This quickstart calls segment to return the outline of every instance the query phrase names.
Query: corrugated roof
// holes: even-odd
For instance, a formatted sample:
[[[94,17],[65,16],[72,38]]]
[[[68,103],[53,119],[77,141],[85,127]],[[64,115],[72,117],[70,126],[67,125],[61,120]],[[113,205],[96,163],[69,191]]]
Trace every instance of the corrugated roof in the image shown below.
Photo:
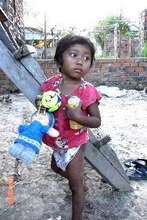
[[[31,28],[27,29],[25,27],[25,39],[28,40],[43,40],[44,38],[44,33],[39,30],[37,31],[36,29],[36,31],[29,29]],[[48,34],[47,35],[46,37],[48,40],[53,39],[52,35]]]

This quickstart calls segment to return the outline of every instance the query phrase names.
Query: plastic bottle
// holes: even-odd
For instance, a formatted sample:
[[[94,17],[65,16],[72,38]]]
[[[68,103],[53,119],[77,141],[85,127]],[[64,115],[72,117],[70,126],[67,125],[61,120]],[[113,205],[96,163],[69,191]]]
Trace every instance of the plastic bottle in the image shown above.
[[[76,96],[71,96],[68,100],[68,107],[71,108],[77,108],[79,106],[80,102],[80,98]],[[70,127],[71,128],[75,130],[80,129],[84,126],[82,125],[81,125],[75,121],[71,120],[69,121]]]

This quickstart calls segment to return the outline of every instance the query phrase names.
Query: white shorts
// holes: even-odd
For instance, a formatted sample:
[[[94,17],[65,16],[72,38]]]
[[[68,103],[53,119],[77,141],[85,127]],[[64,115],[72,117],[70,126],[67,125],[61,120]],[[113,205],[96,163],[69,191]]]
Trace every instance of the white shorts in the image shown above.
[[[75,156],[78,151],[79,151],[80,147],[81,146],[77,147],[76,147],[64,150],[65,149],[62,149],[54,150],[53,155],[56,162],[57,167],[58,167],[64,171],[65,171],[67,166],[70,162]]]

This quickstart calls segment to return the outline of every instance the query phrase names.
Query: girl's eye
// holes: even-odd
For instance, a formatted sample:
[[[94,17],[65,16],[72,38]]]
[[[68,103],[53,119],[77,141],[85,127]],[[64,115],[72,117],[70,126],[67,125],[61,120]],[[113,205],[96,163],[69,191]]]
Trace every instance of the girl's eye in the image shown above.
[[[69,55],[74,58],[77,57],[77,54],[73,52],[72,51]]]
[[[85,61],[89,61],[90,59],[90,57],[88,56],[84,56],[83,60]]]
[[[91,57],[88,55],[83,55],[83,56],[75,52],[69,52],[69,55],[71,58],[82,59],[82,61],[87,62],[91,60]]]

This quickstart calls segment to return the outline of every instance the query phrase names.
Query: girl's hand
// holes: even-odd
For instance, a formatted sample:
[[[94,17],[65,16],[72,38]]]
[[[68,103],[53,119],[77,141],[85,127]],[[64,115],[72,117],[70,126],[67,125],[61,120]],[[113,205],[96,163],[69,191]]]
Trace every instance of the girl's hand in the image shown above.
[[[80,107],[80,106],[76,108],[72,109],[71,108],[67,108],[66,112],[65,112],[68,118],[71,120],[75,121],[81,125],[85,126],[83,127],[95,128],[99,127],[101,124],[101,119],[100,112],[98,106],[98,104],[96,103],[91,104],[88,108],[87,106],[87,111],[89,115],[84,115]]]
[[[66,116],[71,120],[77,121],[82,113],[81,106],[80,104],[77,108],[71,108],[67,107],[66,110]]]

